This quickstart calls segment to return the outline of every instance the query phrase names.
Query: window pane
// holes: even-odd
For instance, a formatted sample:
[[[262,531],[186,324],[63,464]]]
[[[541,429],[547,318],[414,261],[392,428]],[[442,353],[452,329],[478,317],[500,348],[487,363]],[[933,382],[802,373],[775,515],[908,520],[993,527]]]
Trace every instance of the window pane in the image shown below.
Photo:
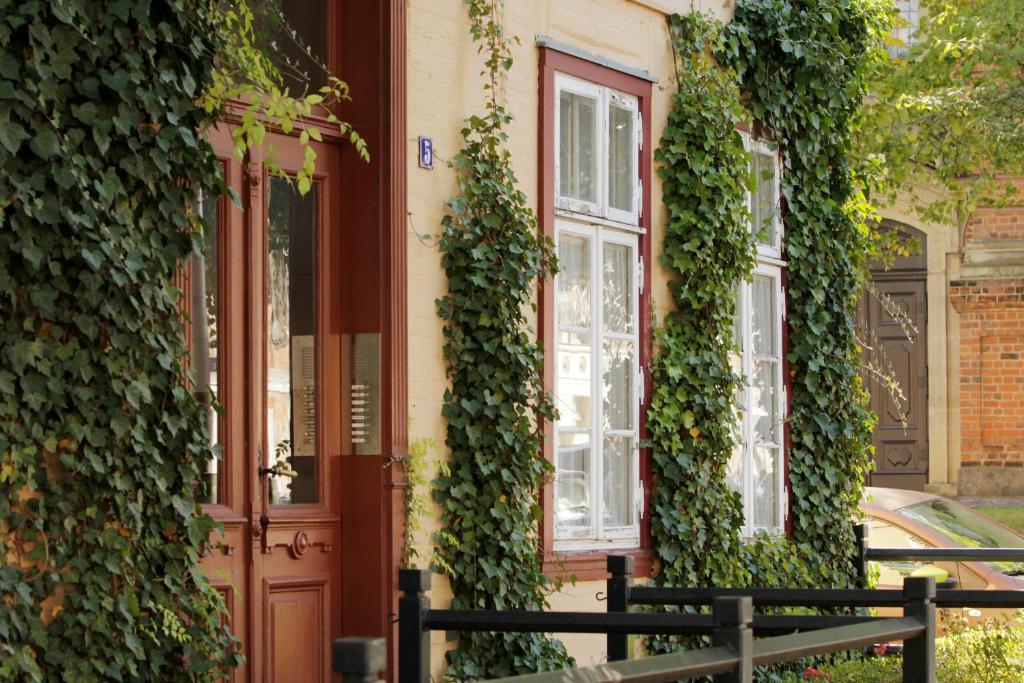
[[[744,446],[742,438],[737,437],[734,442],[733,450],[727,465],[726,478],[726,482],[730,489],[743,495],[743,462]]]
[[[278,464],[297,473],[293,479],[281,476],[269,477],[270,499],[273,504],[315,503],[317,498],[316,284],[315,279],[317,186],[302,197],[286,179],[272,178],[270,182],[268,208],[267,355],[267,423],[269,446],[268,460],[271,466]]]
[[[327,29],[326,0],[283,0],[280,7],[287,26],[281,26],[276,33],[275,40],[279,49],[277,65],[282,73],[285,86],[292,96],[298,96],[307,91],[314,92],[327,83],[327,75],[322,66],[326,57]]]
[[[606,437],[603,442],[603,523],[606,528],[623,527],[632,525],[633,495],[633,476],[632,472],[633,454],[633,439],[625,437]]]
[[[774,248],[778,247],[778,237],[773,224],[776,214],[778,201],[775,185],[776,168],[774,158],[770,155],[753,152],[751,156],[751,161],[756,184],[751,194],[751,208],[753,230],[762,235],[758,243]]]
[[[633,250],[627,245],[606,242],[603,246],[603,323],[605,330],[620,333],[632,333],[634,325],[633,316]]]
[[[213,402],[219,400],[218,363],[218,310],[220,298],[219,287],[219,265],[220,205],[218,196],[209,196],[200,205],[198,210],[207,223],[204,233],[204,249],[202,254],[192,255],[191,285],[192,349],[191,361],[195,379],[195,393],[205,412],[208,432],[216,457],[207,463],[205,477],[205,491],[199,502],[213,504],[220,503],[220,487],[219,476],[221,460],[218,418]]]
[[[763,528],[774,529],[780,526],[777,513],[778,508],[777,503],[779,467],[777,447],[757,446],[753,450],[753,476],[754,480],[753,522],[755,528]]]
[[[561,196],[594,203],[598,201],[597,192],[598,175],[597,154],[597,122],[598,104],[596,99],[584,95],[563,91],[560,95],[559,116],[560,125],[559,142],[559,192]]]
[[[602,354],[603,429],[628,430],[633,429],[634,345],[631,341],[605,339],[603,343]]]
[[[754,369],[754,375],[751,389],[752,393],[752,416],[755,438],[758,443],[779,443],[776,414],[777,380],[776,365],[775,361],[764,360],[755,362]]]
[[[634,209],[634,188],[637,182],[637,175],[635,167],[636,146],[634,136],[635,113],[631,110],[618,106],[613,102],[609,107],[608,133],[609,137],[609,170],[609,191],[608,202],[610,207],[633,213]]]
[[[559,336],[556,400],[559,413],[558,425],[566,427],[589,427],[591,423],[593,389],[592,388],[593,367],[591,335],[562,332]]]
[[[773,277],[762,275],[754,275],[751,292],[752,315],[751,340],[751,348],[754,354],[760,356],[775,356],[777,345],[775,337],[776,323],[776,283]]]
[[[560,535],[577,535],[588,530],[591,526],[590,492],[591,450],[589,434],[559,432],[558,463],[555,486],[555,522]]]
[[[569,233],[563,233],[559,235],[558,256],[559,261],[558,286],[558,309],[559,325],[580,328],[591,328],[591,239]]]

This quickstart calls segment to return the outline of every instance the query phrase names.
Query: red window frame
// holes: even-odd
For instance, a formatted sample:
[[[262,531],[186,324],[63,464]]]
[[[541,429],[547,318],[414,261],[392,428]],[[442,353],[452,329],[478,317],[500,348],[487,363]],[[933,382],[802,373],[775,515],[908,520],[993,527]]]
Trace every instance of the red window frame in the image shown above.
[[[639,300],[639,364],[645,378],[649,378],[648,368],[652,352],[651,255],[651,198],[652,172],[651,111],[653,84],[648,80],[573,56],[548,47],[539,47],[540,80],[538,153],[539,163],[539,194],[538,217],[544,236],[555,240],[555,106],[556,102],[555,73],[560,73],[616,90],[637,97],[642,124],[642,146],[639,156],[639,172],[643,190],[640,199],[640,212],[638,250],[643,263],[643,291]],[[643,483],[643,496],[639,548],[630,550],[554,551],[553,482],[548,481],[543,488],[541,499],[543,518],[540,533],[544,572],[551,576],[573,576],[580,581],[607,578],[606,559],[609,554],[632,555],[636,561],[636,576],[650,576],[654,558],[648,510],[652,486],[650,449],[641,448],[639,456],[640,478]],[[545,349],[556,349],[554,281],[543,281],[540,288],[539,335]],[[547,420],[543,426],[543,456],[554,464],[555,425]],[[646,412],[650,397],[650,381],[645,381],[640,409],[639,434],[641,440],[648,439]],[[554,393],[556,362],[549,353],[543,374],[545,390]]]

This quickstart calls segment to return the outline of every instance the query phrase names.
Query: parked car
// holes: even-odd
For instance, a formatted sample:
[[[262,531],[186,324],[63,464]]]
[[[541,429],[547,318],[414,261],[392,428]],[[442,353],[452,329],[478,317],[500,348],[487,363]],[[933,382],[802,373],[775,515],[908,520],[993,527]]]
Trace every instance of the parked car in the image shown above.
[[[1024,536],[965,505],[937,495],[897,489],[868,487],[862,507],[868,529],[867,547],[906,548],[1024,548]],[[904,578],[921,569],[938,568],[948,573],[952,586],[965,589],[1024,589],[1024,562],[981,562],[973,561],[925,563],[888,561],[874,564],[879,568],[878,586],[882,588],[900,588]],[[981,610],[964,608],[964,614],[971,622],[1008,612],[1008,610]]]

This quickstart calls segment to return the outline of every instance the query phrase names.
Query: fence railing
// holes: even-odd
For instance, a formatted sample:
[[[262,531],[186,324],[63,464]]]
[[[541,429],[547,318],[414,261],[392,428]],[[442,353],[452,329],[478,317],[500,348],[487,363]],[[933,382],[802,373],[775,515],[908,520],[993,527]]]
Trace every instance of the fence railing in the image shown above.
[[[712,674],[715,681],[750,682],[753,667],[895,640],[904,640],[904,681],[934,682],[935,608],[944,607],[1024,608],[1024,591],[936,590],[933,578],[906,578],[903,589],[861,589],[665,588],[632,585],[633,558],[610,555],[606,588],[607,613],[431,609],[429,596],[430,574],[425,570],[402,570],[399,575],[398,683],[429,683],[431,631],[486,632],[604,633],[607,637],[608,664],[514,678],[523,683],[597,683],[601,681],[653,683]],[[862,579],[867,576],[867,561],[1024,561],[1024,549],[904,549],[867,547],[865,530],[859,526],[854,562]],[[347,681],[373,681],[384,667],[383,640],[343,639],[335,642],[335,670]],[[628,635],[711,635],[712,647],[628,661]],[[754,607],[797,607],[830,609],[876,607],[903,607],[903,617],[874,617],[861,615],[755,615]],[[712,614],[629,612],[630,606],[712,606]],[[769,637],[753,640],[754,635]]]

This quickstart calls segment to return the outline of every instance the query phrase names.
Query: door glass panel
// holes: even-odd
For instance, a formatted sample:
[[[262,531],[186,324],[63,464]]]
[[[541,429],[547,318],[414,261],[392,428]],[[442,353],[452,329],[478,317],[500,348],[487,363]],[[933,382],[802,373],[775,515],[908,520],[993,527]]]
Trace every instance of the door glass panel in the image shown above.
[[[591,451],[590,436],[588,432],[571,432],[559,431],[558,462],[555,491],[556,507],[556,525],[561,536],[576,536],[583,532],[588,532],[592,525],[590,502],[590,467]]]
[[[632,438],[612,436],[604,439],[602,452],[603,482],[603,524],[605,528],[626,527],[632,524],[633,495],[633,475],[631,469],[632,462],[633,442]]]
[[[629,245],[605,242],[603,246],[603,281],[602,285],[603,309],[603,324],[606,331],[620,333],[632,333],[634,324],[633,317],[633,250]]]
[[[300,96],[306,92],[314,92],[326,84],[327,75],[322,66],[326,58],[327,29],[326,0],[282,0],[281,7],[283,18],[287,25],[281,27],[275,38],[279,51],[277,65],[282,74],[285,87],[292,96]]]
[[[296,477],[269,476],[271,504],[317,503],[317,480],[316,285],[316,216],[318,188],[316,183],[305,196],[300,196],[288,180],[271,177],[269,184],[268,218],[267,346],[267,423],[269,452],[267,458],[270,465],[293,471]]]
[[[634,209],[634,189],[637,179],[635,167],[636,146],[634,139],[634,125],[635,115],[633,111],[617,105],[613,102],[609,107],[608,133],[609,137],[609,169],[609,191],[608,202],[610,207],[632,213]]]
[[[213,195],[200,202],[199,210],[207,225],[203,233],[204,249],[202,254],[196,254],[192,256],[191,290],[192,299],[190,308],[192,320],[191,361],[195,379],[195,394],[204,410],[208,432],[215,455],[207,464],[204,478],[205,490],[199,498],[201,503],[214,504],[221,502],[220,482],[221,456],[218,416],[214,403],[219,400],[218,363],[218,309],[220,300],[219,283],[219,241],[221,216],[219,198]]]
[[[597,122],[598,104],[595,98],[562,90],[559,100],[559,185],[559,192],[561,196],[593,203],[597,202],[598,171],[597,136]]]

